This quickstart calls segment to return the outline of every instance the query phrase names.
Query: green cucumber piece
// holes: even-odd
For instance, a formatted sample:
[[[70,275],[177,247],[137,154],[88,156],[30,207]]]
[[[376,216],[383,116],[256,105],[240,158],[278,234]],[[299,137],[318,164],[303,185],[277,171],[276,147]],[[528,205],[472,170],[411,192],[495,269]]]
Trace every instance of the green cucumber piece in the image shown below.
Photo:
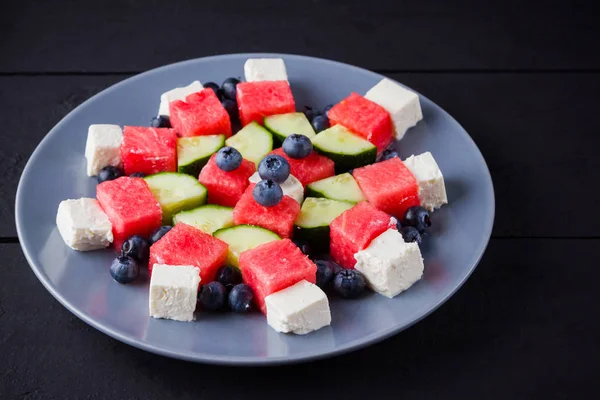
[[[208,136],[182,137],[177,139],[178,172],[188,174],[197,178],[202,168],[208,161],[212,154],[216,153],[219,149],[225,145],[225,135],[210,135]]]
[[[372,143],[353,133],[341,125],[336,125],[319,133],[316,137],[312,139],[314,149],[334,161],[336,166],[336,172],[345,172],[351,169],[374,163],[376,161],[377,149]]]
[[[284,114],[274,115],[265,117],[264,121],[264,125],[268,130],[272,132],[277,143],[279,145],[284,141],[286,137],[292,134],[300,134],[312,138],[316,136],[316,134],[312,126],[303,112],[295,112]]]
[[[228,228],[221,229],[214,232],[213,236],[229,244],[228,251],[227,264],[235,267],[239,267],[239,255],[244,251],[249,250],[262,244],[281,239],[278,235],[273,232],[263,228],[251,225],[239,225]]]
[[[266,155],[272,151],[273,147],[273,138],[270,132],[255,122],[252,122],[244,127],[236,134],[225,141],[226,145],[237,149],[242,155],[242,157],[255,163],[256,168],[259,163]]]
[[[308,241],[313,249],[320,251],[328,251],[328,247],[330,240],[329,236],[330,232],[329,226],[333,220],[345,211],[353,207],[355,204],[323,198],[307,197],[302,205],[300,212],[295,221],[295,236]]]
[[[204,205],[194,209],[180,212],[174,215],[173,220],[173,224],[184,223],[195,227],[207,233],[212,234],[217,230],[230,227],[234,225],[233,216],[233,208],[217,205],[209,204],[211,205]]]
[[[357,182],[350,173],[345,173],[338,175],[313,182],[307,185],[306,192],[306,196],[313,197],[322,197],[334,200],[356,203],[367,200],[366,199]]]
[[[187,174],[170,172],[164,172],[153,175],[144,178],[153,194],[161,206],[163,217],[163,224],[167,225],[171,224],[173,215],[181,211],[195,208],[206,203],[207,197],[207,189],[193,177]]]

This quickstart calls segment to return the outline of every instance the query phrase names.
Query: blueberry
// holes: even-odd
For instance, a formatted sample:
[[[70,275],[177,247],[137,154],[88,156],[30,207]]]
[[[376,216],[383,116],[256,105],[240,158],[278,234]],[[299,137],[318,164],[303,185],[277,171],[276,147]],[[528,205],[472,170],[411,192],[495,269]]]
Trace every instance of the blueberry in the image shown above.
[[[309,138],[303,135],[296,134],[292,134],[287,137],[283,142],[282,147],[286,155],[292,158],[297,159],[301,159],[306,157],[311,154],[313,148],[312,143]]]
[[[271,180],[262,180],[257,183],[253,190],[253,196],[256,202],[261,205],[266,207],[270,207],[279,204],[283,197],[283,192],[279,184]]]
[[[376,162],[380,162],[383,161],[388,160],[395,157],[399,157],[399,155],[396,150],[392,147],[387,147],[382,153],[377,156]]]
[[[170,117],[165,115],[159,115],[159,116],[152,118],[151,125],[151,127],[156,128],[171,128]]]
[[[198,295],[198,304],[203,310],[208,311],[219,311],[224,309],[226,302],[227,292],[225,287],[221,282],[213,281],[201,286]]]
[[[397,220],[396,223],[396,228],[399,232],[401,230],[402,226],[402,224],[400,220]]]
[[[309,106],[305,106],[305,108],[304,112],[303,112],[309,121],[312,121],[314,117],[315,117],[320,114],[319,113],[318,111]]]
[[[258,164],[258,172],[261,179],[269,179],[275,182],[280,183],[285,182],[288,178],[290,174],[290,166],[287,160],[281,156],[277,155],[268,155]]]
[[[310,255],[311,253],[311,248],[309,244],[306,240],[299,238],[294,238],[293,241],[296,246],[306,255]]]
[[[130,177],[137,178],[144,178],[146,175],[144,173],[140,172],[135,172],[130,175]]]
[[[421,234],[425,233],[427,229],[431,226],[431,221],[429,212],[424,208],[420,206],[412,206],[405,212],[403,221],[405,225],[414,226],[419,232]]]
[[[233,121],[237,121],[239,117],[238,114],[238,106],[235,100],[234,100],[227,98],[221,101],[221,103],[229,115],[230,119]]]
[[[234,286],[229,294],[228,299],[228,303],[231,310],[238,313],[242,313],[247,312],[252,308],[252,304],[254,299],[254,294],[252,289],[246,284],[241,284]]]
[[[221,266],[217,271],[216,276],[216,280],[225,286],[228,292],[236,285],[242,283],[242,277],[241,272],[238,268],[230,266]]]
[[[203,86],[206,89],[212,89],[215,94],[218,95],[218,92],[220,88],[216,83],[212,82],[206,82],[208,83],[204,83]]]
[[[323,114],[326,115],[327,115],[327,112],[332,108],[333,108],[334,105],[332,104],[330,104],[326,106],[325,107],[323,110]]]
[[[220,149],[216,154],[215,160],[216,164],[221,170],[229,172],[237,169],[241,165],[242,161],[242,156],[239,151],[232,147],[227,146]]]
[[[121,248],[123,256],[127,256],[132,258],[138,262],[142,264],[147,264],[149,257],[149,251],[150,245],[147,239],[140,235],[134,235],[130,237],[123,243]]]
[[[342,269],[333,277],[333,290],[339,295],[344,298],[355,298],[361,295],[365,289],[366,283],[363,275],[359,271],[352,269]]]
[[[123,171],[117,167],[111,166],[106,166],[100,170],[97,177],[98,183],[100,183],[116,179],[124,175]]]
[[[418,244],[421,244],[422,240],[421,234],[419,232],[415,227],[409,226],[404,226],[399,230],[403,237],[405,243],[412,243],[414,242]]]
[[[117,282],[122,284],[126,284],[131,282],[135,280],[139,275],[139,265],[137,261],[130,257],[126,256],[119,256],[111,263],[110,270],[111,277]]]
[[[315,263],[317,267],[316,280],[316,284],[322,289],[326,288],[336,274],[335,265],[334,267],[334,262],[326,260],[316,260]]]
[[[229,78],[228,78],[222,83],[221,88],[223,91],[225,97],[234,100],[236,99],[236,88],[240,81],[235,78],[231,77]]]
[[[312,123],[311,123],[316,133],[317,132],[318,133],[330,127],[329,118],[325,115],[319,115],[313,118]]]
[[[216,92],[217,98],[221,101],[225,100],[227,98],[224,93],[223,89],[219,88]]]
[[[162,238],[164,235],[172,229],[172,226],[164,225],[154,230],[151,234],[149,238],[149,244],[152,245]]]

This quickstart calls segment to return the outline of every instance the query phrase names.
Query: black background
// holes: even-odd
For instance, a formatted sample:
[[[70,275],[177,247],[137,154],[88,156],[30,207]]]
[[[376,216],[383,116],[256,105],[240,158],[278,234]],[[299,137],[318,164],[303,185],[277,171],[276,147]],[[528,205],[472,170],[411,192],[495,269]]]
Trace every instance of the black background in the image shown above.
[[[558,399],[597,398],[600,388],[599,365],[600,206],[596,187],[600,182],[600,100],[600,25],[592,1],[355,1],[135,1],[1,1],[0,5],[0,399],[202,399],[391,398],[395,399],[458,398],[499,399],[535,398]],[[374,70],[415,88],[451,113],[473,137],[488,162],[495,185],[497,205],[494,234],[482,262],[462,289],[435,313],[397,336],[365,349],[323,361],[273,368],[234,368],[187,363],[146,353],[105,336],[68,313],[38,282],[21,253],[14,225],[14,198],[19,176],[36,144],[67,113],[95,93],[134,74],[169,63],[207,55],[253,51],[295,53],[338,60]]]

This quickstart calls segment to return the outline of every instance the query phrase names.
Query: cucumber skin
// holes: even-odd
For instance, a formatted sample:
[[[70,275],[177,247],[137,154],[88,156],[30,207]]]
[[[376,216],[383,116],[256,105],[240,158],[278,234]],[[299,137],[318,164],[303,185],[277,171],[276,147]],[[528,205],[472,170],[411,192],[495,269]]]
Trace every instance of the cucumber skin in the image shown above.
[[[198,178],[201,170],[208,162],[212,154],[204,158],[199,159],[189,164],[181,166],[178,166],[178,172],[193,176],[193,177]]]
[[[305,198],[311,197],[320,198],[327,198],[323,193],[315,190],[309,187],[310,184],[306,186],[305,191]]]
[[[361,167],[367,165],[372,164],[376,161],[377,153],[377,149],[373,148],[357,155],[353,155],[339,154],[325,151],[314,145],[314,150],[323,155],[331,159],[335,164],[335,169],[336,175],[347,172],[352,169]]]
[[[311,253],[316,254],[325,253],[329,253],[330,241],[330,229],[329,225],[322,226],[310,228],[303,228],[299,226],[295,225],[294,228],[294,237],[304,240],[308,242],[311,248]]]

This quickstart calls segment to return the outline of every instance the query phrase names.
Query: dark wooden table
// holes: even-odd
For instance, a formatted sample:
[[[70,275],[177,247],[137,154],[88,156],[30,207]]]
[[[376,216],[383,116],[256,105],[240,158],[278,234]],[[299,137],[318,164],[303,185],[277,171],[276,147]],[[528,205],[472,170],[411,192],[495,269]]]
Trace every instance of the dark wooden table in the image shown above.
[[[20,1],[1,3],[0,9],[0,399],[245,399],[370,398],[374,399],[445,398],[511,399],[524,398],[566,399],[597,398],[600,389],[599,364],[600,204],[597,187],[600,182],[600,100],[600,26],[591,2],[531,1],[339,1],[269,2],[215,1]],[[364,350],[318,362],[275,368],[232,368],[188,363],[149,354],[109,338],[77,319],[49,295],[32,273],[20,250],[14,224],[14,199],[18,180],[31,152],[50,129],[71,110],[92,95],[136,73],[176,61],[209,55],[253,51],[287,52],[329,58],[372,69],[419,90],[452,114],[469,132],[485,156],[493,176],[497,203],[496,222],[490,246],[475,273],[458,293],[430,317],[392,338]]]

